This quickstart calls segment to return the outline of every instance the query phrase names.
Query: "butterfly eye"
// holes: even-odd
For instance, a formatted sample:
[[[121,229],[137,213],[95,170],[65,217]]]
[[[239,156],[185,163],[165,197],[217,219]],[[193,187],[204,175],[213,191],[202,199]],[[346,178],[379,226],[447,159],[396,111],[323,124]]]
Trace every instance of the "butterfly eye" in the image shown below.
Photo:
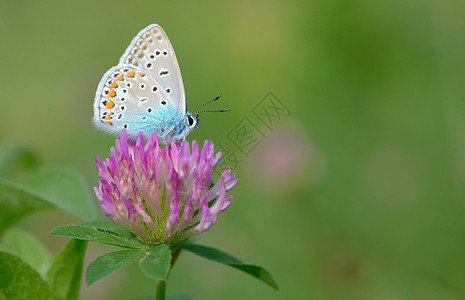
[[[189,126],[192,127],[194,124],[194,118],[191,116],[189,116],[187,117]]]

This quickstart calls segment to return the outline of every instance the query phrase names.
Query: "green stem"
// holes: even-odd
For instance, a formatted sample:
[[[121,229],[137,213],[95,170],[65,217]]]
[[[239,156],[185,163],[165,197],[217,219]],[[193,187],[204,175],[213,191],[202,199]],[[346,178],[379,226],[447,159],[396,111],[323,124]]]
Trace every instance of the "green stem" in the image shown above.
[[[178,249],[172,252],[171,264],[170,265],[170,271],[174,266],[174,265],[176,262],[181,252],[181,249],[183,248],[178,248]]]
[[[159,280],[157,281],[156,292],[156,300],[165,300],[166,280]]]

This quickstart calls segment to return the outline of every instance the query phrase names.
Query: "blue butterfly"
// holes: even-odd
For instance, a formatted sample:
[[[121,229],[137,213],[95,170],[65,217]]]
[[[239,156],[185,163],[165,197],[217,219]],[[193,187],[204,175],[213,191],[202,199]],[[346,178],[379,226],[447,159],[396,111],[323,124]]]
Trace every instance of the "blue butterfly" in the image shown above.
[[[163,29],[158,24],[153,24],[140,31],[132,41],[121,58],[118,65],[108,70],[101,79],[96,92],[94,103],[94,115],[93,122],[98,129],[114,134],[120,134],[122,129],[126,129],[129,138],[135,140],[141,130],[147,138],[155,129],[162,144],[166,144],[183,141],[189,133],[198,127],[199,121],[198,117],[193,114],[198,108],[217,100],[220,96],[211,101],[199,106],[191,112],[187,111],[184,87],[178,63],[173,49]],[[228,111],[228,109],[218,111]]]

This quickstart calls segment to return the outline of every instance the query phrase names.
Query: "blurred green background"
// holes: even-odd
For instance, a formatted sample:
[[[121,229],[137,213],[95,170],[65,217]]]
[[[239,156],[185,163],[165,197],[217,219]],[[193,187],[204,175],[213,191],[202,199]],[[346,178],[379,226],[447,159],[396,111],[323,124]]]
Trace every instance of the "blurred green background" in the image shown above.
[[[97,182],[94,155],[107,156],[114,139],[91,126],[93,98],[98,82],[107,69],[115,65],[135,34],[150,23],[159,23],[167,33],[175,49],[182,72],[189,108],[194,107],[222,93],[223,99],[212,108],[232,107],[230,113],[201,115],[201,126],[187,139],[210,139],[225,146],[242,161],[236,169],[240,182],[233,192],[235,197],[230,208],[209,232],[199,237],[199,242],[222,249],[245,261],[264,265],[275,277],[281,290],[275,291],[249,276],[187,253],[182,255],[170,276],[168,295],[194,293],[198,299],[465,299],[465,2],[456,0],[426,1],[311,0],[303,1],[64,1],[0,0],[0,143],[5,144],[16,142],[38,151],[42,162],[67,165],[78,169],[93,187]],[[137,299],[154,294],[155,285],[135,265],[116,272],[88,289],[83,285],[81,299]],[[31,230],[53,251],[57,251],[67,240],[46,237],[50,229],[61,224],[78,222],[72,217],[53,210],[24,219],[18,226]],[[229,141],[226,135],[246,116],[267,136],[246,156]],[[269,129],[254,115],[252,109],[270,90],[290,109],[290,116],[280,118]],[[90,243],[85,263],[114,248]]]

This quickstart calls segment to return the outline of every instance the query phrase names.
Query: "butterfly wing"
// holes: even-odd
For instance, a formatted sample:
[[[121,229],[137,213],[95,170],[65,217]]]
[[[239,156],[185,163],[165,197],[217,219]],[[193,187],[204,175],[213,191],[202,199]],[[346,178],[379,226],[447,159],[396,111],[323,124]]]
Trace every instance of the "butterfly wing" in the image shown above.
[[[144,70],[155,78],[165,93],[169,95],[170,100],[173,101],[174,105],[185,114],[187,109],[186,106],[185,93],[179,66],[173,49],[168,38],[162,28],[158,24],[153,24],[140,31],[130,44],[121,58],[119,64],[130,65]]]
[[[166,93],[154,75],[142,69],[129,65],[119,65],[110,69],[103,77],[99,84],[96,94],[94,105],[94,122],[97,127],[113,134],[119,134],[124,127],[131,138],[135,138],[139,131],[143,131],[148,136],[154,129],[158,129],[159,133],[166,131],[175,125],[177,121],[183,119],[184,113],[178,109],[172,101],[169,94]]]

